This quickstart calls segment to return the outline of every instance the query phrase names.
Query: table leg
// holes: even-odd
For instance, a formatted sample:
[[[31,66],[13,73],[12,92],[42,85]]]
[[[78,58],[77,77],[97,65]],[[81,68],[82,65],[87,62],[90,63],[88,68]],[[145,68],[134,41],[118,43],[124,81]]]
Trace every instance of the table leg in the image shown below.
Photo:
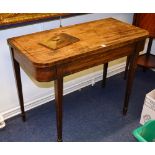
[[[21,79],[20,68],[19,63],[15,60],[14,55],[13,48],[10,48],[10,50],[12,58],[12,62],[14,70],[14,74],[16,83],[17,90],[20,106],[22,118],[23,121],[26,121],[26,116],[24,108],[23,94],[22,87]]]
[[[107,71],[108,67],[108,63],[105,63],[103,67],[104,67],[103,70],[103,75],[102,86],[105,87],[106,83]]]
[[[130,61],[130,56],[127,56],[126,64],[124,76],[124,80],[126,80],[128,72],[129,65]]]
[[[59,78],[57,78],[54,82],[55,94],[56,110],[57,128],[57,140],[58,142],[62,142],[62,106],[63,90],[63,77]]]
[[[137,64],[137,59],[139,55],[138,44],[138,42],[135,48],[135,50],[130,57],[129,70],[127,76],[127,82],[125,96],[123,111],[123,115],[127,115],[126,114],[128,110],[129,99],[131,94],[132,84],[133,84],[134,76],[136,70]]]

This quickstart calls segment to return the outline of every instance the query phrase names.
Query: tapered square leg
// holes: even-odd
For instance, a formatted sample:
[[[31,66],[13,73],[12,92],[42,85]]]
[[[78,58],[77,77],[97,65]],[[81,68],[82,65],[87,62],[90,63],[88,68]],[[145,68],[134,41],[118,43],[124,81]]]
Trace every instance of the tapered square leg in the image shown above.
[[[124,80],[128,79],[127,78],[128,70],[130,62],[130,58],[131,60],[130,56],[127,56],[126,64],[124,76]]]
[[[102,87],[105,87],[106,83],[107,71],[108,67],[108,63],[105,63],[103,66],[103,74]]]
[[[12,64],[14,69],[14,73],[16,84],[18,96],[20,105],[21,113],[23,122],[24,121],[26,121],[26,116],[24,106],[23,95],[22,86],[21,79],[20,68],[19,63],[15,60],[14,55],[13,48],[10,48],[11,55],[12,59]]]
[[[134,79],[134,77],[137,65],[137,61],[139,54],[141,48],[140,48],[144,43],[145,42],[140,42],[135,45],[135,50],[131,55],[129,58],[130,59],[129,68],[128,74],[127,77],[127,81],[126,88],[125,97],[123,111],[123,115],[127,115],[126,114],[128,110],[129,100],[131,93],[133,83]]]
[[[59,78],[54,81],[55,95],[56,112],[57,126],[57,140],[58,142],[62,142],[62,106],[63,90],[63,78]]]

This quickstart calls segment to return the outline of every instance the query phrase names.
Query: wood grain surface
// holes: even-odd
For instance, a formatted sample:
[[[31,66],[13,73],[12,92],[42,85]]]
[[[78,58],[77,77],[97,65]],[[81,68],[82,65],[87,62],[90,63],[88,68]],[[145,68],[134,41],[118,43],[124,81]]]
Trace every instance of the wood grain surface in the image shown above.
[[[142,29],[133,26],[111,18],[107,18],[109,19],[105,19],[86,23],[57,29],[46,31],[36,33],[15,38],[9,39],[9,43],[17,49],[31,61],[34,65],[43,66],[43,67],[60,63],[65,59],[66,60],[75,57],[79,55],[88,54],[92,51],[100,50],[104,51],[121,46],[136,41],[136,39],[139,40],[148,35],[148,32]],[[62,48],[57,50],[53,50],[42,46],[39,44],[44,38],[49,39],[55,35],[60,33],[64,33],[69,34],[76,37],[80,39],[80,41],[76,43]]]
[[[87,64],[84,69],[90,68],[89,67],[93,66],[92,61],[93,57],[97,59],[100,54],[101,61],[94,64],[99,65],[103,62],[103,58],[107,61],[118,58],[124,56],[128,53],[129,54],[133,51],[134,47],[134,43],[138,41],[143,40],[148,36],[148,32],[142,29],[123,22],[112,18],[104,19],[86,23],[65,27],[55,29],[31,34],[14,38],[8,39],[8,43],[14,48],[14,56],[16,60],[34,76],[37,80],[42,81],[46,81],[45,77],[51,80],[55,78],[55,73],[53,73],[56,65],[68,66],[66,72],[64,71],[65,75],[70,75],[68,65],[74,68],[74,66],[70,64],[74,63],[75,65],[79,63]],[[80,41],[64,47],[54,50],[47,48],[39,44],[45,39],[49,39],[57,34],[65,33],[73,36],[80,39]],[[83,65],[76,70],[79,71],[84,68]],[[76,72],[75,68],[74,70],[69,69],[71,73]],[[110,51],[116,49],[112,53],[106,51]],[[118,49],[122,47],[124,49]],[[86,62],[90,62],[88,64]]]
[[[134,13],[134,18],[133,23],[134,25],[147,30],[149,31],[149,36],[155,38],[155,13],[136,13],[135,15]]]
[[[137,66],[138,65],[142,67],[145,72],[146,68],[155,68],[155,56],[151,54],[150,55],[151,51],[153,40],[155,37],[155,13],[135,13],[134,16],[133,21],[133,25],[134,25],[147,30],[149,33],[149,40],[146,53],[140,56],[139,57],[137,62]],[[127,60],[126,64],[125,71],[124,79],[126,79],[127,74],[129,65],[130,63],[130,57],[128,57]]]
[[[54,50],[59,49],[63,47],[67,46],[78,41],[79,41],[79,39],[73,36],[69,35],[65,33],[61,33],[57,35],[56,35],[53,37],[47,40],[48,39],[46,39],[39,43],[42,45],[46,47]]]
[[[150,55],[142,54],[144,55],[140,55],[137,62],[138,65],[146,68],[155,68],[155,55],[149,54]]]

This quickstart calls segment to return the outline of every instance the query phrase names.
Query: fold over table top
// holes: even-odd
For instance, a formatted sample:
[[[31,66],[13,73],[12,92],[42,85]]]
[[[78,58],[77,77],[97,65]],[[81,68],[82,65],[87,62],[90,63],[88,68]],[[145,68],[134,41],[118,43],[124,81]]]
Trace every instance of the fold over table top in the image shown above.
[[[74,58],[78,56],[84,56],[98,52],[102,51],[102,52],[127,45],[128,44],[144,39],[148,36],[148,32],[145,30],[123,22],[112,18],[106,18],[108,19],[103,19],[91,22],[65,27],[35,33],[14,38],[8,39],[8,43],[13,47],[23,56],[27,59],[34,65],[39,67],[52,66],[59,64],[65,61],[70,61]],[[73,36],[81,40],[77,42],[59,49],[55,50],[50,49],[39,44],[44,40],[47,40],[60,33],[65,33]]]

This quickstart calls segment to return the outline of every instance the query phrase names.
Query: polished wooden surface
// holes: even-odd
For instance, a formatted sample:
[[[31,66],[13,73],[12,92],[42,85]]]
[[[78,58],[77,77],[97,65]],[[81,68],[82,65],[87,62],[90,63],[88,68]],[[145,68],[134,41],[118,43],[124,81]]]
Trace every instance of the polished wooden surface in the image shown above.
[[[147,52],[144,54],[139,56],[137,63],[138,65],[143,67],[145,71],[146,68],[155,68],[155,55],[151,54],[151,49],[153,41],[153,38],[150,38],[149,41],[147,49]]]
[[[126,55],[127,50],[129,54],[133,50],[135,41],[144,39],[148,34],[148,32],[144,30],[111,18],[107,18],[109,19],[105,19],[86,23],[72,26],[65,27],[47,31],[32,34],[14,38],[8,40],[9,44],[15,49],[15,53],[14,53],[16,60],[20,62],[28,72],[34,76],[38,81],[50,81],[55,79],[55,65],[62,64],[66,67],[66,71],[64,71],[65,76],[69,74],[80,70],[80,66],[75,68],[68,63],[78,64],[79,61],[84,64],[89,64],[82,60],[86,57],[92,61],[91,58],[101,54],[102,56],[100,59],[103,57],[108,60],[112,58],[106,52],[110,50],[128,45],[126,52],[120,51],[123,55],[122,56]],[[76,37],[80,39],[80,41],[65,47],[55,50],[49,49],[39,44],[44,38],[48,39],[55,35],[60,33],[65,33]],[[119,57],[119,52],[117,51],[112,53],[114,58],[115,59]],[[83,69],[90,68],[86,65]]]
[[[155,55],[153,55],[151,54],[147,56],[148,55],[142,54],[144,55],[140,55],[138,59],[137,64],[143,67],[144,66],[147,68],[155,68]]]
[[[153,40],[155,37],[155,13],[139,13],[134,15],[134,23],[133,21],[134,25],[135,25],[139,27],[143,28],[149,31],[149,42],[146,54],[143,55],[139,57],[137,64],[145,68],[155,68],[155,56],[151,54],[150,54],[153,41]]]
[[[139,57],[137,63],[139,66],[143,67],[144,72],[146,69],[147,68],[155,68],[155,56],[151,54],[150,54],[153,41],[153,40],[155,37],[155,13],[135,13],[134,16],[133,21],[133,25],[137,26],[141,28],[143,28],[147,30],[148,30],[149,34],[149,41],[146,53],[140,56]],[[125,73],[124,79],[126,79],[129,65],[130,63],[130,57],[128,57],[127,60],[126,64]]]
[[[80,40],[79,39],[73,36],[69,35],[65,33],[59,33],[61,34],[56,34],[55,36],[48,39],[44,38],[46,39],[39,43],[42,45],[53,50],[59,49],[63,47],[67,46],[76,42]]]
[[[17,62],[38,81],[49,81],[54,80],[55,96],[56,105],[57,127],[57,134],[58,132],[57,140],[62,142],[62,110],[63,88],[63,77],[83,70],[92,67],[102,64],[105,64],[105,70],[107,68],[106,64],[110,61],[114,60],[118,58],[126,56],[131,55],[131,62],[129,67],[129,71],[125,96],[123,111],[124,114],[126,114],[128,107],[131,90],[134,77],[134,73],[136,68],[136,63],[139,53],[144,47],[145,40],[148,36],[148,31],[138,28],[126,23],[117,20],[112,18],[108,18],[100,20],[77,25],[70,26],[46,31],[18,37],[14,38],[8,39],[8,42],[11,47],[12,56],[12,60]],[[44,38],[48,39],[59,33],[65,33],[71,35],[80,39],[79,41],[70,45],[54,50],[45,47],[39,44]],[[16,81],[20,83],[19,76],[18,74],[15,74]],[[22,106],[23,106],[23,102],[19,100]],[[18,66],[13,69],[18,70]],[[17,86],[18,92],[21,90]],[[21,92],[19,95],[21,95],[20,100],[22,97]]]
[[[149,36],[151,37],[155,37],[155,13],[136,13],[135,15],[134,13],[133,25],[134,25],[147,30],[149,31]]]

